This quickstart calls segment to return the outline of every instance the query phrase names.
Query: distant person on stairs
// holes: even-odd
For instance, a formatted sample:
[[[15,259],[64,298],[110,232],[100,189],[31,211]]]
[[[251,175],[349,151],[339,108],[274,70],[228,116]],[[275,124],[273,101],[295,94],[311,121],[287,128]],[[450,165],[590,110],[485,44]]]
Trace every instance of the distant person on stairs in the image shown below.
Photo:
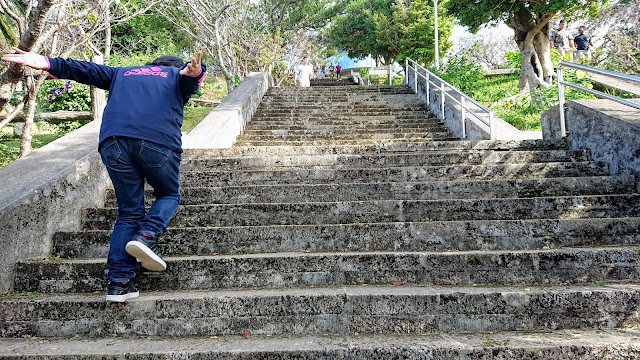
[[[297,68],[295,74],[295,78],[296,82],[299,87],[310,87],[310,80],[313,75],[314,71],[313,67],[308,64],[308,60],[306,56],[302,58],[302,62]]]
[[[109,99],[103,115],[99,141],[99,151],[114,186],[118,205],[118,214],[112,234],[107,263],[109,285],[106,298],[107,302],[123,302],[140,294],[131,280],[135,277],[136,257],[143,267],[154,272],[167,269],[157,250],[157,239],[163,233],[177,209],[180,199],[180,167],[182,148],[181,128],[183,119],[183,107],[190,97],[197,92],[206,75],[206,67],[201,62],[204,48],[187,64],[175,56],[163,56],[144,66],[126,67],[111,67],[90,62],[58,58],[51,58],[14,48],[15,53],[2,56],[2,60],[19,64],[35,69],[48,71],[53,77],[73,80],[109,91]],[[145,213],[144,191],[145,179],[152,186],[155,199],[149,211]]]
[[[341,79],[341,72],[342,68],[339,62],[338,62],[335,69],[336,69],[336,77],[339,82]]]

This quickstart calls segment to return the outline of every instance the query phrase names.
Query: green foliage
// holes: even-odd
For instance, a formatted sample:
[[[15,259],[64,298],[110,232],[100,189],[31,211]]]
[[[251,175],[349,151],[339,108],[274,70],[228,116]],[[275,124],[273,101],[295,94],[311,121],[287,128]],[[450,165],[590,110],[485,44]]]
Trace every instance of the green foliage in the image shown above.
[[[134,54],[148,54],[148,57],[155,58],[162,55],[177,55],[181,54],[192,45],[193,41],[187,34],[179,29],[165,18],[150,11],[146,14],[135,17],[125,23],[117,25],[112,28],[113,48],[113,54],[128,57]],[[109,65],[113,65],[112,58],[109,58]]]
[[[369,75],[370,69],[368,68],[361,68],[359,71],[361,76],[364,78],[368,77]]]
[[[576,16],[585,12],[597,12],[601,6],[607,2],[607,0],[554,0],[547,1],[529,0],[514,0],[510,1],[494,0],[458,0],[446,2],[446,7],[452,15],[459,19],[461,24],[470,27],[473,32],[477,31],[479,27],[485,24],[496,24],[502,21],[506,21],[510,19],[519,24],[525,24],[524,30],[529,31],[535,24],[546,16],[562,12],[564,14]]]
[[[91,102],[89,86],[66,80],[49,80],[43,84],[38,95],[38,110],[42,112],[49,112],[61,110],[72,111],[86,111],[91,109]]]
[[[325,35],[329,45],[347,51],[351,57],[360,58],[366,57],[370,54],[384,58],[386,62],[390,60],[403,61],[407,56],[423,64],[430,63],[435,57],[435,48],[433,44],[434,34],[434,13],[432,0],[417,0],[409,2],[397,0],[353,0],[348,2],[334,19]],[[439,44],[441,54],[445,54],[452,45],[449,39],[453,25],[453,19],[445,14],[444,7],[445,1],[439,1]]]
[[[510,51],[506,53],[506,59],[509,64],[510,64],[512,68],[516,69],[520,69],[522,64],[522,55],[520,52]]]
[[[440,69],[433,68],[430,70],[449,83],[457,87],[461,92],[468,93],[477,87],[477,83],[484,78],[485,72],[482,66],[478,63],[464,56],[457,57],[452,57],[442,64],[441,65]]]
[[[329,28],[326,33],[327,41],[329,46],[333,46],[347,51],[351,57],[358,58],[364,58],[371,54],[376,55],[380,55],[388,59],[392,57],[388,48],[386,45],[378,41],[377,27],[374,20],[374,16],[384,16],[389,19],[392,15],[392,10],[393,0],[353,0],[345,3],[347,3],[332,20]]]

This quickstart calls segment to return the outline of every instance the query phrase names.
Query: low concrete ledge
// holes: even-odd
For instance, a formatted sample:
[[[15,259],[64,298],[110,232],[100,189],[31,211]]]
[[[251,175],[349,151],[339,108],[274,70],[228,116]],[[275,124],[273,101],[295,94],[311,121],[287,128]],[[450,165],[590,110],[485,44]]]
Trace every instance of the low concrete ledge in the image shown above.
[[[0,255],[0,291],[7,291],[11,289],[15,273],[16,263],[31,258],[43,258],[51,254],[53,234],[58,231],[80,231],[82,208],[99,206],[104,203],[104,190],[110,182],[97,150],[100,121],[95,121],[79,129],[0,169]]]
[[[229,148],[240,134],[253,115],[265,93],[272,84],[269,74],[265,72],[251,74],[233,91],[187,135],[183,135],[183,149],[192,149]]]
[[[565,105],[565,115],[568,138],[568,145],[571,150],[586,149],[590,154],[590,160],[607,162],[612,175],[635,175],[637,188],[640,192],[640,110],[635,109],[606,99],[598,100],[584,100],[568,101]],[[559,114],[558,105],[544,112],[541,119],[544,139],[557,139],[561,138]],[[632,101],[640,103],[640,98]]]
[[[463,139],[462,124],[462,115],[461,106],[453,101],[448,95],[445,100],[444,114],[442,114],[441,101],[442,94],[439,88],[440,82],[436,80],[431,81],[437,84],[435,88],[432,84],[427,95],[426,80],[420,76],[417,83],[418,91],[418,95],[423,102],[427,103],[427,96],[429,97],[429,108],[436,116],[442,120],[445,125],[453,134],[459,138]],[[514,140],[541,139],[543,135],[539,132],[524,132],[519,130],[499,117],[495,116],[493,121],[495,140]],[[463,140],[486,140],[490,139],[490,130],[488,126],[467,111],[465,115],[465,124],[466,136]],[[467,101],[466,108],[476,109],[475,113],[489,124],[489,116],[486,112],[475,105]],[[414,83],[414,72],[409,70],[408,84],[415,92]],[[450,94],[455,96],[453,90]]]

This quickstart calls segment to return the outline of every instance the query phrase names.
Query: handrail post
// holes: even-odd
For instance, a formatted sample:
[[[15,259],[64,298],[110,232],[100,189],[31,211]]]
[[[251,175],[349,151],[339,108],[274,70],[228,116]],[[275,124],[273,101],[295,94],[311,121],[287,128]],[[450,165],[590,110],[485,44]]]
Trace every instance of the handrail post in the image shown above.
[[[461,95],[461,100],[460,98],[461,106],[461,123],[462,135],[462,139],[465,139],[466,137],[465,120],[466,116],[465,107],[465,100],[464,96]]]
[[[418,94],[418,68],[416,63],[414,61],[414,85],[415,93]]]
[[[559,96],[559,115],[561,132],[561,136],[564,137],[566,136],[565,111],[564,113],[565,98],[563,80],[563,74],[561,65],[559,65],[557,71],[558,92]]]
[[[441,111],[443,122],[445,119],[445,85],[443,81],[441,81]]]
[[[490,140],[495,140],[494,126],[493,121],[494,115],[493,111],[489,111],[489,118],[490,136]]]
[[[426,91],[427,105],[430,105],[430,81],[431,83],[430,76],[430,72],[426,71],[425,75],[426,81]]]
[[[407,85],[408,83],[408,58],[405,58],[405,74],[404,85]]]

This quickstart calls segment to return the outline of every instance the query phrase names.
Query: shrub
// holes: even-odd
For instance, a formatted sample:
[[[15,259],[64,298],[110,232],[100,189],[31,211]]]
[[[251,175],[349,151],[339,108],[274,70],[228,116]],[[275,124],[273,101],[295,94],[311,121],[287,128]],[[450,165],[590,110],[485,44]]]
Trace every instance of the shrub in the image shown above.
[[[481,65],[474,61],[470,60],[465,56],[449,58],[439,69],[432,68],[431,71],[435,73],[449,83],[457,88],[464,93],[468,93],[477,87],[477,83],[484,78],[485,72]]]
[[[44,83],[41,88],[38,97],[38,104],[40,112],[49,112],[61,110],[74,111],[85,111],[91,109],[91,99],[89,86],[66,80],[49,80]]]

